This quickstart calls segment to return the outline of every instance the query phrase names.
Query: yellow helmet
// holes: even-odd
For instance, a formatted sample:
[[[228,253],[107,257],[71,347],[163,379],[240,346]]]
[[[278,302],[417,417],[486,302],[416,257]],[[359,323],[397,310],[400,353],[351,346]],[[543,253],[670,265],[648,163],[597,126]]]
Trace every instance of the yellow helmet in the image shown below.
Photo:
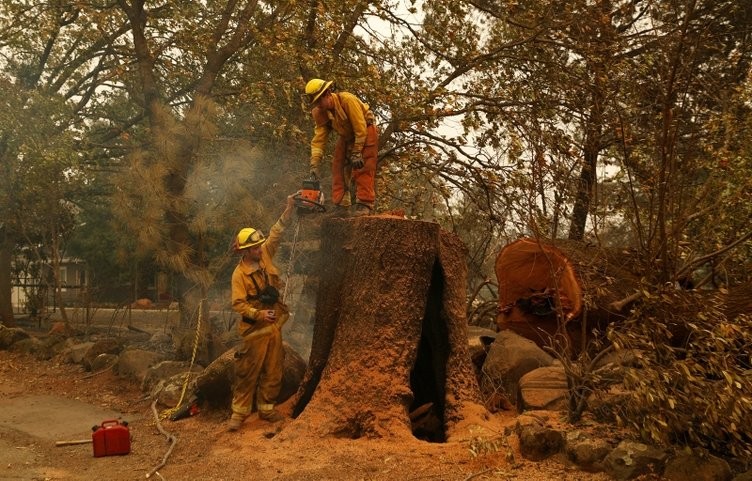
[[[248,227],[240,230],[236,236],[235,245],[235,249],[238,250],[254,247],[261,245],[266,239],[262,232],[253,228]]]
[[[325,81],[321,79],[314,78],[314,79],[309,80],[305,87],[305,93],[309,101],[309,105],[313,105],[321,96],[324,93],[331,87],[334,82],[332,81]]]

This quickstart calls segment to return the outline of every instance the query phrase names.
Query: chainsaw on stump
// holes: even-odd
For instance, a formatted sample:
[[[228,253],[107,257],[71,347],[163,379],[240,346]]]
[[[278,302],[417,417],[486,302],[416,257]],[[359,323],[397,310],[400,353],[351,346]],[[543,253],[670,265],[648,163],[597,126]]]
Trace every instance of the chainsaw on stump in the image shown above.
[[[324,201],[324,196],[320,187],[320,182],[315,176],[307,179],[303,180],[301,189],[296,195],[294,199],[298,214],[315,213],[325,212]]]

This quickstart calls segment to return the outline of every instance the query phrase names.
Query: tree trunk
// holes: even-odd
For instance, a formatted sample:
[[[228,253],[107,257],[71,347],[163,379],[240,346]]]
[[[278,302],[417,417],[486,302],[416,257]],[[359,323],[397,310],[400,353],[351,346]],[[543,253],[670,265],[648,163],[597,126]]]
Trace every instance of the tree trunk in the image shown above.
[[[752,281],[748,281],[729,289],[728,294],[724,296],[725,305],[724,306],[724,312],[729,322],[734,322],[739,316],[744,315],[752,316]]]
[[[293,415],[297,419],[286,431],[306,435],[355,438],[406,437],[416,436],[433,442],[462,437],[471,425],[483,427],[487,413],[480,400],[480,394],[467,347],[467,327],[464,308],[466,293],[465,248],[457,237],[442,231],[437,224],[390,217],[367,216],[354,219],[328,219],[322,225],[321,261],[313,342],[308,367],[299,391],[293,401]],[[409,414],[421,407],[437,420],[435,430],[419,433]]]
[[[12,300],[11,291],[12,287],[11,282],[11,261],[13,244],[8,235],[4,226],[0,226],[0,324],[10,327],[15,327],[15,322],[12,304]]]

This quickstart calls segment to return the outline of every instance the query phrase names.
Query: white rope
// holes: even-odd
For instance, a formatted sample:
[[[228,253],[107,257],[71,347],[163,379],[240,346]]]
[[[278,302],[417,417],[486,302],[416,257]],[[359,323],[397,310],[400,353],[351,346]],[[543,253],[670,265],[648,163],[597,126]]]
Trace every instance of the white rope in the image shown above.
[[[296,215],[296,220],[295,224],[293,240],[289,259],[285,275],[285,286],[282,295],[282,302],[286,304],[286,300],[292,266],[293,266],[295,259],[294,257],[300,229],[300,219]]]

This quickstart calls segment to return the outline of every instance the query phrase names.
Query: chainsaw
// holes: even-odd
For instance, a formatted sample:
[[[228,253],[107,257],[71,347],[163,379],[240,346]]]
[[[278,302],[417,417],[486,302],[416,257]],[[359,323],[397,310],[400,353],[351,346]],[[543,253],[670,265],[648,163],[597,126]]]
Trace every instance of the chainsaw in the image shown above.
[[[315,178],[311,178],[303,180],[301,189],[296,195],[294,199],[298,214],[313,213],[320,213],[325,211],[324,202],[324,196],[320,187],[320,181]]]

